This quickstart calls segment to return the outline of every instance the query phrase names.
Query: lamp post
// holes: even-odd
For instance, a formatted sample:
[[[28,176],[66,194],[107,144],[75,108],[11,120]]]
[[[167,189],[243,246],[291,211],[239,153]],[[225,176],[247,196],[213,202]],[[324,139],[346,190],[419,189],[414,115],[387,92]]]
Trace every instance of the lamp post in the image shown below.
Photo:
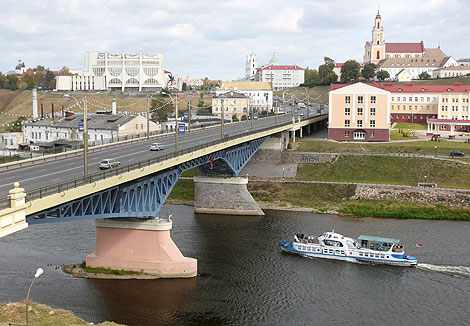
[[[150,129],[149,123],[150,115],[149,117],[150,111],[150,96],[147,96],[147,139],[149,139],[149,129]]]
[[[437,157],[437,146],[434,146],[435,152],[435,157]]]
[[[179,151],[178,150],[178,98],[176,94],[175,113],[175,152]],[[169,93],[163,92],[161,93],[170,97],[171,102],[173,102],[173,98]]]
[[[84,153],[84,177],[87,177],[88,173],[87,166],[87,161],[88,141],[87,118],[87,104],[86,97],[83,98],[84,104],[84,105],[83,109],[80,105],[79,101],[74,97],[69,94],[64,94],[65,97],[72,98],[77,104],[83,112],[83,127]]]
[[[251,131],[253,131],[253,114],[252,101],[250,96],[250,113],[251,119],[250,117],[251,121]]]
[[[29,306],[29,297],[34,281],[42,275],[44,271],[42,268],[38,268],[30,285],[27,293],[26,302],[26,326],[29,326],[29,314],[28,310]],[[9,326],[15,326],[13,325],[21,326],[25,326],[21,324],[11,323],[9,323]]]
[[[220,98],[221,104],[221,138],[225,137],[224,136],[223,132],[224,124],[224,112],[223,101],[224,103],[222,96],[222,94]]]

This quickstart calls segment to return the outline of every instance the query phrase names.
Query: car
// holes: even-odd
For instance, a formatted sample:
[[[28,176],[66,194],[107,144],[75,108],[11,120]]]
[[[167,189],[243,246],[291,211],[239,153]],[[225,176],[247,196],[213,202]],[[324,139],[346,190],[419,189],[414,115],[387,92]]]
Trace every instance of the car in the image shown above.
[[[153,150],[159,151],[164,149],[164,145],[160,143],[152,143],[149,147],[150,151],[155,151]]]
[[[104,159],[99,163],[99,167],[101,170],[105,169],[109,169],[120,166],[120,162],[114,159]]]
[[[450,152],[450,156],[455,157],[463,157],[466,155],[463,152],[455,150],[454,150]]]

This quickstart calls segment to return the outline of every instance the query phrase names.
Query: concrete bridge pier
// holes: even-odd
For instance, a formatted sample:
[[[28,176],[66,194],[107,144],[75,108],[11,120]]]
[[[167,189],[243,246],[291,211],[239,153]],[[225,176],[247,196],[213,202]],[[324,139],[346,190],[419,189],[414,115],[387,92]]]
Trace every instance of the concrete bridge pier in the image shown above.
[[[230,215],[252,215],[263,216],[264,213],[248,191],[247,187],[248,181],[248,177],[230,177],[226,178],[218,177],[194,177],[195,189],[194,209],[195,213]]]
[[[86,257],[86,266],[94,268],[98,267],[118,270],[135,271],[156,275],[162,278],[189,278],[197,275],[197,259],[184,257],[170,237],[170,231],[172,227],[172,221],[167,219],[151,219],[133,218],[121,219],[103,219],[95,220],[96,230],[96,251]]]

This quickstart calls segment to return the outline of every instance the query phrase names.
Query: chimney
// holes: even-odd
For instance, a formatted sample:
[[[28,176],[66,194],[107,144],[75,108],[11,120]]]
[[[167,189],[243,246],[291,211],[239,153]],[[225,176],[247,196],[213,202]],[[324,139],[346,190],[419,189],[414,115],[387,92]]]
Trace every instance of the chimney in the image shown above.
[[[51,112],[52,116],[52,121],[54,121],[54,103],[50,103],[52,104],[52,114]]]
[[[116,115],[117,114],[116,105],[116,100],[117,99],[113,98],[112,103],[112,115]]]
[[[32,114],[32,118],[35,119],[38,117],[38,113],[37,96],[37,90],[35,87],[32,92],[33,99]]]
[[[41,118],[44,118],[44,114],[43,105],[41,102]]]

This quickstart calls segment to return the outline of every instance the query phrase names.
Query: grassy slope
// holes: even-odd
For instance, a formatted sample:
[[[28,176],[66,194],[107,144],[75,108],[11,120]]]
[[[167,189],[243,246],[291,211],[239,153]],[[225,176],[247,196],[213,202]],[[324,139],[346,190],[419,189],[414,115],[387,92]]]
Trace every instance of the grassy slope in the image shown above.
[[[470,188],[470,171],[469,166],[446,160],[437,160],[425,158],[413,158],[378,156],[341,156],[332,163],[310,164],[299,164],[296,180],[303,180],[336,181],[371,183],[393,184],[408,185],[416,185],[420,182],[424,182],[424,176],[427,176],[427,182],[436,183],[440,187],[465,188]]]
[[[441,142],[429,141],[393,142],[395,143],[351,143],[327,141],[307,141],[303,140],[296,143],[296,149],[302,151],[325,152],[346,152],[369,153],[404,153],[427,154],[449,154],[451,150],[455,149],[470,153],[470,143],[442,141]],[[434,148],[436,145],[437,149]]]
[[[331,86],[316,86],[311,88],[305,87],[299,87],[289,88],[286,93],[294,94],[297,98],[302,99],[306,98],[306,93],[311,97],[309,98],[318,99],[314,101],[320,104],[320,99],[324,103],[328,103],[328,93]],[[281,96],[284,91],[277,91],[273,93],[276,95]],[[289,99],[290,97],[288,94],[284,96]]]

